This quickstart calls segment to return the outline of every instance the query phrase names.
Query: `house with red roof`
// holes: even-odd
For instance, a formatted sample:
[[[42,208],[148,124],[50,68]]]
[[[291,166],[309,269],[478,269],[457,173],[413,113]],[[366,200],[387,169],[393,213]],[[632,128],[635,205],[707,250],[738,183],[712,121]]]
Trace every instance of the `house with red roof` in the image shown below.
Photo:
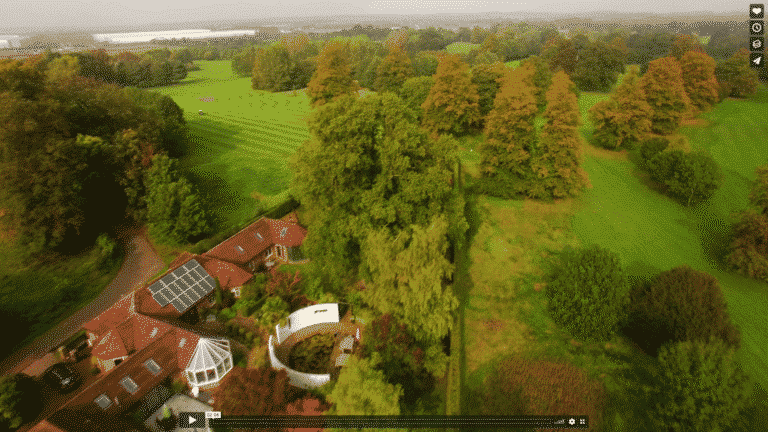
[[[37,432],[100,432],[129,431],[133,427],[120,416],[141,404],[152,389],[171,376],[182,376],[190,387],[205,390],[216,386],[233,367],[230,343],[226,338],[207,333],[189,323],[185,316],[197,315],[197,305],[210,303],[217,288],[236,291],[253,277],[253,272],[262,265],[305,262],[300,248],[307,231],[299,225],[295,215],[285,220],[260,219],[204,254],[185,253],[177,257],[166,272],[122,298],[111,307],[84,325],[90,350],[90,361],[99,371],[97,375],[86,377],[77,394],[59,406],[47,411],[52,413],[27,430]]]

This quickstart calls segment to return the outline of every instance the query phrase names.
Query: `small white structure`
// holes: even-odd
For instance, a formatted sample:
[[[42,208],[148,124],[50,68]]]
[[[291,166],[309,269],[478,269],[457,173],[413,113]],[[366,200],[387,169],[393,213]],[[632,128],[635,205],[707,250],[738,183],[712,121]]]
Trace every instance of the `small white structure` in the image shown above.
[[[189,383],[193,386],[198,387],[217,383],[232,369],[233,365],[229,341],[225,339],[214,339],[200,338],[188,366],[185,369]]]
[[[201,110],[199,110],[199,115],[203,115],[203,111]]]

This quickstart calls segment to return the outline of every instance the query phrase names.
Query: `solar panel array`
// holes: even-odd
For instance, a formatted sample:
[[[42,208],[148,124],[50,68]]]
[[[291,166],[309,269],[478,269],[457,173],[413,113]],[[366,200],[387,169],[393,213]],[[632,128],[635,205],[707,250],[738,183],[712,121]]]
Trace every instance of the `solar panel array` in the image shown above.
[[[148,287],[155,301],[162,307],[171,304],[178,312],[183,313],[199,300],[211,292],[215,287],[215,281],[196,260],[191,260],[186,263],[175,270],[157,281]]]

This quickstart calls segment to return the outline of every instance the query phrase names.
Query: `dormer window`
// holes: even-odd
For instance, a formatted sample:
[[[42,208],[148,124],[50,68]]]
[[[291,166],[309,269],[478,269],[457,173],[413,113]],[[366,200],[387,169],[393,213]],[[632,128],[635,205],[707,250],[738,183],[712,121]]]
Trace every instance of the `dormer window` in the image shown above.
[[[264,240],[263,239],[263,237],[260,232],[259,234],[258,231],[256,234],[255,232],[255,237],[260,241]]]
[[[285,236],[287,233],[287,227],[285,227],[281,229],[280,233],[280,237],[285,237]]]
[[[185,347],[184,346],[186,342],[186,338],[181,338],[181,339],[179,343],[179,348]]]
[[[127,391],[132,394],[134,394],[137,392],[138,388],[137,384],[128,376],[125,376],[120,382],[121,386]]]
[[[154,375],[157,376],[162,370],[158,364],[152,359],[148,359],[144,364],[145,368],[149,371]]]
[[[101,394],[93,401],[98,405],[103,409],[106,410],[112,403],[111,399],[105,394]]]
[[[239,245],[234,247],[236,251],[237,251],[242,254],[243,252],[244,254],[244,249],[240,246]]]
[[[150,338],[152,338],[156,336],[158,331],[158,328],[156,327],[154,327],[150,334]]]

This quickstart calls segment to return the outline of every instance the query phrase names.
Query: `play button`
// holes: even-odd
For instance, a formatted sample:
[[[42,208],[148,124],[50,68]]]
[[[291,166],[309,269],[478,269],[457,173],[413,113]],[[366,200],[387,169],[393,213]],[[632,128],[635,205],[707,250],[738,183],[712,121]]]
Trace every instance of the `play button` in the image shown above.
[[[194,428],[205,427],[205,413],[201,412],[181,412],[178,417],[179,419],[179,428]]]

